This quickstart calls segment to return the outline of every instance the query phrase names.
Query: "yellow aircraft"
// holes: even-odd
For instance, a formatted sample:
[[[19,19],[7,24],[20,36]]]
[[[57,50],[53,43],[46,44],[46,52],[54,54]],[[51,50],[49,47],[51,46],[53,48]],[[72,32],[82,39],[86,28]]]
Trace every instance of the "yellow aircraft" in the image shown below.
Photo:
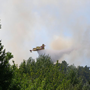
[[[37,46],[36,48],[32,48],[34,49],[29,51],[31,52],[34,51],[43,50],[45,46],[43,43],[42,46]]]

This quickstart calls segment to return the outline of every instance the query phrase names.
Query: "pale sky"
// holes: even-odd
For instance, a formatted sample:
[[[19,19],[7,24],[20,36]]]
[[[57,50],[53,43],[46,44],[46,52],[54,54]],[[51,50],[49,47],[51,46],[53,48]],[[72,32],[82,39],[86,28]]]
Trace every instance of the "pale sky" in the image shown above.
[[[1,39],[3,44],[7,51],[11,52],[14,56],[13,60],[14,60],[16,64],[20,64],[23,60],[23,59],[27,60],[30,57],[34,58],[38,57],[38,53],[36,52],[30,53],[29,50],[37,46],[39,46],[43,44],[43,43],[47,46],[45,47],[48,52],[49,49],[54,50],[61,50],[71,48],[77,48],[77,51],[76,49],[70,52],[72,53],[68,54],[63,54],[61,58],[60,57],[60,62],[64,60],[65,60],[70,64],[81,65],[86,66],[84,65],[90,66],[90,21],[90,0],[1,0],[0,3],[0,16],[2,27],[2,29],[0,29],[0,39]]]

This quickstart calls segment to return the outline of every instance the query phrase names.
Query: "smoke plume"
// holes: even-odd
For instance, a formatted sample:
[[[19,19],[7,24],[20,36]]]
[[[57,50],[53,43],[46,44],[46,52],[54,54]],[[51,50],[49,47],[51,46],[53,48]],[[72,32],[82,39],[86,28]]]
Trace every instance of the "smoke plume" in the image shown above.
[[[55,62],[61,58],[64,54],[69,54],[75,49],[71,48],[70,49],[62,50],[41,50],[37,51],[39,55],[49,55],[50,56],[52,61]]]
[[[90,65],[90,19],[90,9],[89,11],[90,5],[90,0],[31,0],[1,0],[0,5],[0,16],[2,27],[2,29],[0,29],[0,39],[2,39],[2,42],[7,50],[8,51],[12,52],[13,56],[14,54],[14,59],[17,64],[19,64],[24,60],[22,59],[26,59],[31,56],[36,58],[36,54],[32,53],[32,55],[29,51],[29,50],[37,46],[37,45],[46,44],[47,46],[45,51],[40,51],[38,52],[39,54],[44,52],[48,54],[52,53],[51,54],[51,57],[55,58],[53,60],[59,59],[60,61],[65,60],[69,62],[67,63],[78,65]],[[52,49],[50,50],[48,52],[48,49]],[[66,53],[71,52],[68,54]],[[74,49],[73,51],[72,48]],[[78,48],[76,49],[73,48]]]

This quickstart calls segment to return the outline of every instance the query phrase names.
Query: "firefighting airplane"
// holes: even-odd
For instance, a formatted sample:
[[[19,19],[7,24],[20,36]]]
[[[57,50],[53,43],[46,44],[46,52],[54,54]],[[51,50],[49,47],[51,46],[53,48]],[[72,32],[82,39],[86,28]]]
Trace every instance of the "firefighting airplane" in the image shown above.
[[[43,43],[42,46],[37,46],[36,48],[32,48],[34,49],[29,51],[31,52],[34,51],[43,50],[45,46]]]

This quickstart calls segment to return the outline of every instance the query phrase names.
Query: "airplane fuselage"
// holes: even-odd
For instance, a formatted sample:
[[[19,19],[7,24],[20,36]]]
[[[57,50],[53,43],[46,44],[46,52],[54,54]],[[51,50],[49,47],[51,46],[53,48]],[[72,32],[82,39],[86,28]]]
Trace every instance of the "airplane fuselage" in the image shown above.
[[[42,46],[37,46],[36,48],[32,48],[34,49],[29,51],[31,52],[34,51],[43,50],[45,46],[43,43]]]

